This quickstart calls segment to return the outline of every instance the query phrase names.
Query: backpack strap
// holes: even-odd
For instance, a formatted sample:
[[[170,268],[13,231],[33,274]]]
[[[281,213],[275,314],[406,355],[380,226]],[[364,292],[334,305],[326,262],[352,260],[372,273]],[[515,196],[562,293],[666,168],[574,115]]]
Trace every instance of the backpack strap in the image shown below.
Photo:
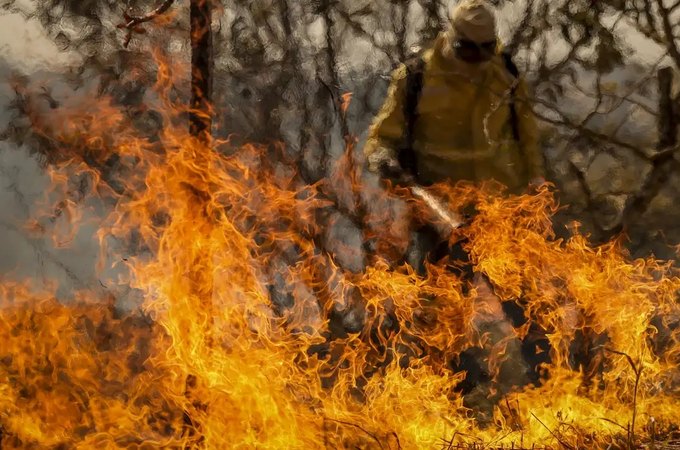
[[[415,176],[418,174],[417,159],[415,151],[413,147],[415,126],[418,116],[417,108],[420,96],[423,86],[423,74],[425,66],[425,62],[422,55],[416,55],[410,59],[405,63],[406,69],[406,83],[405,96],[403,107],[403,113],[405,122],[405,126],[402,146],[399,150],[398,155],[398,159],[402,168]]]
[[[513,138],[516,142],[520,142],[519,121],[515,103],[516,93],[516,83],[511,86],[509,102],[510,116],[511,127],[512,127]],[[515,79],[519,79],[519,70],[513,60],[511,52],[502,52],[501,55],[506,69]]]

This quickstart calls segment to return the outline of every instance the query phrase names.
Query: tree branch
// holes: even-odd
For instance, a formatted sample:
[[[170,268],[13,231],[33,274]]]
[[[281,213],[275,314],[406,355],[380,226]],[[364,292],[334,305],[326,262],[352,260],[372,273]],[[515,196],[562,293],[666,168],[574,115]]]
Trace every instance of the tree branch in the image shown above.
[[[533,17],[534,0],[528,0],[524,11],[522,19],[514,31],[506,47],[510,54],[515,55],[519,47],[523,33],[527,30],[531,30],[531,35],[535,34],[535,29],[531,28],[530,24]],[[536,36],[532,36],[532,40]]]
[[[656,1],[662,21],[665,37],[665,41],[669,54],[675,63],[676,67],[680,69],[680,50],[675,41],[675,37],[673,31],[673,24],[671,23],[670,12],[664,5],[662,0],[658,0]]]
[[[126,22],[117,26],[119,28],[128,30],[124,43],[124,47],[127,48],[132,37],[132,33],[135,32],[139,33],[143,32],[138,26],[144,23],[149,22],[162,15],[171,7],[175,0],[165,0],[162,4],[152,11],[142,16],[131,16],[128,11],[124,12],[124,18]]]
[[[669,13],[673,13],[679,6],[680,8],[680,0],[678,0],[672,5],[668,8]]]

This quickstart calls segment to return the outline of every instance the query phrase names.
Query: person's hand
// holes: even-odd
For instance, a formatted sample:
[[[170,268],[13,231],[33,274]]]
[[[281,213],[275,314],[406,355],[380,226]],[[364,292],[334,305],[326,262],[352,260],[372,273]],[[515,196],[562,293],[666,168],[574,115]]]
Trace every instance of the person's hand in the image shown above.
[[[408,186],[415,183],[414,177],[403,169],[397,157],[396,152],[392,149],[387,147],[381,146],[368,155],[368,166],[370,171],[378,174],[384,180],[390,181],[394,185]]]
[[[391,148],[384,146],[379,146],[367,156],[368,167],[370,171],[379,175],[384,179],[393,180],[398,179],[403,171],[396,156],[396,152]]]
[[[396,158],[391,157],[387,157],[382,160],[379,166],[379,170],[381,177],[389,180],[397,184],[402,183],[407,179],[407,175],[401,166]]]
[[[404,186],[415,183],[413,176],[404,170],[404,169],[399,162],[393,151],[384,151],[382,157],[378,163],[378,172],[383,179],[391,181],[395,185],[399,185]]]
[[[388,180],[396,186],[400,186],[405,187],[413,185],[417,182],[413,176],[413,175],[404,170],[396,159],[390,159],[382,162],[380,165],[380,175],[383,179]]]

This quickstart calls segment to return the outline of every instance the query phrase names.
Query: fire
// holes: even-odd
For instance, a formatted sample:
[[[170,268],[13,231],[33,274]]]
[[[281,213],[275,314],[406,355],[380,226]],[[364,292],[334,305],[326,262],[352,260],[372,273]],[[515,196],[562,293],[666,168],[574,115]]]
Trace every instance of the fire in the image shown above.
[[[57,302],[54,291],[36,292],[30,281],[3,279],[1,287],[0,437],[3,448],[356,448],[409,449],[466,444],[598,448],[651,439],[650,423],[658,434],[678,424],[678,291],[680,279],[669,263],[651,259],[631,260],[617,241],[594,248],[577,232],[568,241],[554,238],[550,220],[557,206],[548,187],[531,196],[499,196],[496,186],[436,186],[430,191],[456,211],[474,203],[478,214],[454,236],[463,240],[477,271],[486,275],[499,298],[522,305],[526,320],[512,331],[520,339],[536,333],[548,341],[549,362],[540,368],[540,383],[510,389],[495,405],[490,423],[479,423],[458,389],[466,374],[452,369],[452,361],[486,339],[474,326],[480,287],[468,291],[460,277],[441,265],[429,265],[425,276],[379,258],[357,273],[342,269],[331,255],[321,251],[319,214],[334,201],[343,201],[351,212],[365,208],[364,223],[380,248],[397,248],[406,228],[400,216],[378,210],[394,198],[361,185],[350,159],[342,159],[334,175],[335,198],[328,184],[306,185],[289,163],[271,161],[258,145],[231,150],[229,142],[201,143],[176,123],[182,109],[166,100],[173,68],[162,65],[157,91],[165,125],[158,141],[139,138],[118,110],[104,100],[74,109],[73,119],[38,123],[43,133],[59,139],[64,156],[51,167],[52,186],[44,213],[28,225],[32,232],[52,233],[56,244],[66,245],[89,207],[115,205],[97,224],[102,253],[98,266],[102,272],[115,266],[119,275],[103,284],[127,287],[143,297],[142,312],[122,317],[113,307],[114,298],[99,291],[83,291],[68,303]],[[500,389],[499,370],[506,347],[499,346],[490,361],[493,389]],[[104,179],[100,165],[114,153],[118,159],[117,179]],[[348,322],[339,331],[331,318],[340,315]]]

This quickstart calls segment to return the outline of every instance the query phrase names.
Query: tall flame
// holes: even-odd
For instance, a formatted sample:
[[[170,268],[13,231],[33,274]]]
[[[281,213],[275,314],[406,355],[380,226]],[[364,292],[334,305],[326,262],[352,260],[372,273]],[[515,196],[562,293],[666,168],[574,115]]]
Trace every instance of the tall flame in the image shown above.
[[[106,282],[133,289],[143,297],[143,315],[121,316],[101,291],[82,291],[68,305],[56,301],[54,289],[37,293],[31,281],[3,280],[1,287],[0,441],[3,448],[354,448],[411,449],[464,444],[604,448],[634,439],[649,439],[652,420],[657,434],[679,423],[677,297],[680,280],[669,263],[648,259],[630,260],[618,241],[594,248],[576,231],[568,241],[554,238],[550,219],[557,206],[549,189],[525,196],[500,196],[494,186],[434,186],[430,192],[456,211],[474,202],[478,213],[467,227],[458,230],[477,272],[485,274],[499,299],[523,306],[526,320],[511,331],[520,339],[537,332],[549,341],[549,361],[541,367],[539,383],[513,389],[495,405],[491,424],[481,425],[465,404],[458,388],[466,373],[453,370],[451,361],[486,339],[474,326],[482,286],[468,291],[463,280],[444,265],[428,265],[425,275],[378,259],[361,272],[344,271],[321,247],[319,213],[329,206],[326,184],[306,185],[291,165],[273,163],[263,149],[252,144],[233,150],[228,142],[200,143],[177,124],[182,109],[167,99],[173,68],[162,65],[157,86],[165,125],[158,141],[139,138],[115,107],[103,100],[74,111],[73,119],[41,124],[43,133],[58,137],[68,158],[51,168],[52,189],[46,196],[61,199],[30,224],[30,231],[53,232],[55,244],[69,243],[89,201],[115,200],[113,211],[98,224],[102,272],[113,263],[127,267],[126,275]],[[363,192],[386,210],[367,208],[365,224],[385,248],[397,248],[407,226],[387,208],[388,194],[360,187],[356,172],[335,171],[345,196]],[[106,179],[95,161],[103,161],[116,153],[120,168],[116,180]],[[489,364],[496,367],[505,356],[500,346]],[[340,314],[347,322],[341,330],[329,318]],[[84,180],[89,189],[73,189],[73,180]]]

